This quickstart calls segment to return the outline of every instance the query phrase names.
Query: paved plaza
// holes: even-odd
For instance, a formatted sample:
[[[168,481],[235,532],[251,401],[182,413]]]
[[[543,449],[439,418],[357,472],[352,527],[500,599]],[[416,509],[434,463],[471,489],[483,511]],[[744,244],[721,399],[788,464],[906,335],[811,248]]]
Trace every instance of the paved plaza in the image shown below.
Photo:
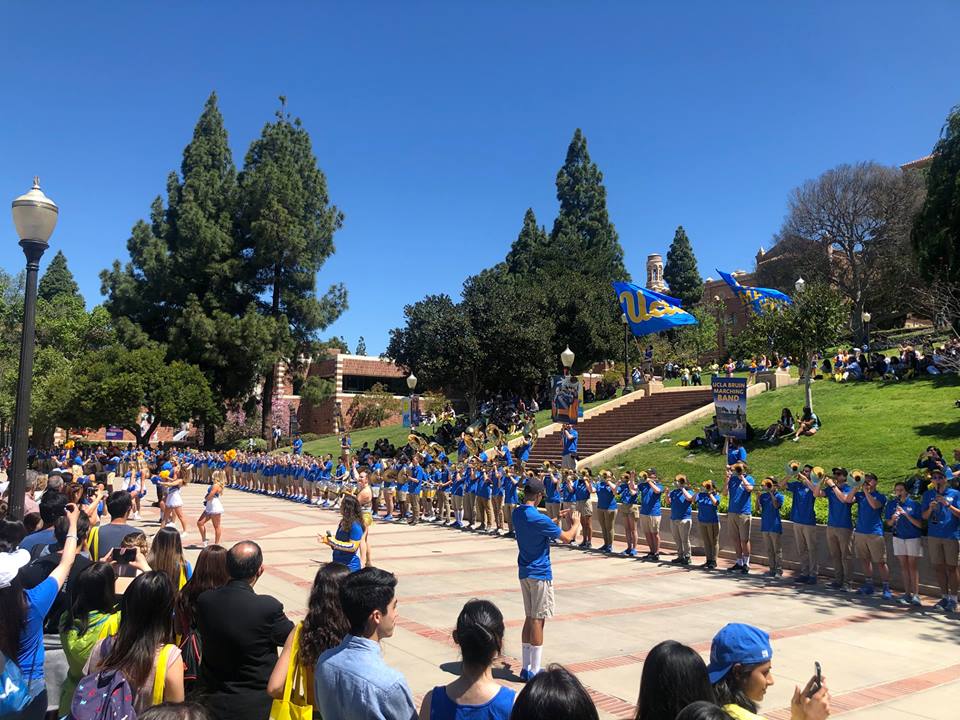
[[[853,719],[957,718],[960,705],[960,620],[934,612],[919,612],[814,588],[796,589],[787,582],[770,583],[758,576],[743,577],[607,557],[561,547],[552,552],[558,615],[547,623],[544,663],[559,662],[575,672],[592,693],[602,718],[632,718],[645,654],[659,641],[670,638],[686,643],[708,656],[711,636],[727,621],[751,622],[770,631],[773,638],[775,683],[761,709],[766,718],[787,719],[794,685],[805,683],[819,659],[832,692],[834,714]],[[373,563],[398,575],[399,626],[394,637],[383,645],[387,662],[403,671],[418,701],[434,686],[451,681],[458,668],[458,654],[450,633],[463,602],[475,597],[491,599],[502,609],[508,625],[503,660],[494,671],[499,680],[516,686],[523,614],[517,579],[515,542],[507,539],[481,536],[436,526],[376,523],[371,533]],[[302,619],[308,591],[317,568],[330,558],[330,550],[316,543],[316,533],[336,529],[337,513],[229,490],[225,491],[224,545],[246,538],[257,540],[264,550],[266,570],[256,590],[279,597],[292,620]],[[203,487],[186,487],[184,508],[193,516],[200,514]],[[188,546],[199,540],[195,526],[186,539]],[[187,550],[191,561],[199,551],[195,545]],[[148,535],[157,523],[144,522]],[[155,518],[157,510],[149,509],[144,517]]]

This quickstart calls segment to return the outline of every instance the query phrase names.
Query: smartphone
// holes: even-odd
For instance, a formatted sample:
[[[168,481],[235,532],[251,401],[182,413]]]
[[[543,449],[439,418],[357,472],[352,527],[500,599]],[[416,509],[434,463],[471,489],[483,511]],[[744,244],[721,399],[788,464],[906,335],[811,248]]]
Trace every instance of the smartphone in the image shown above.
[[[111,552],[111,557],[112,561],[117,562],[128,563],[133,562],[136,558],[136,548],[113,548]]]
[[[815,672],[811,688],[807,694],[807,698],[812,697],[822,688],[822,672],[820,663],[815,660]]]

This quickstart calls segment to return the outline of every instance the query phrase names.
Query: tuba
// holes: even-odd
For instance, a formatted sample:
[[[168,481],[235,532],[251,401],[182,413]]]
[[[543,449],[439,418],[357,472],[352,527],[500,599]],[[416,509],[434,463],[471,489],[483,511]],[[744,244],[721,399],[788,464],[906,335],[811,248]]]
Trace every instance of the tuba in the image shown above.
[[[437,442],[430,442],[427,446],[434,458],[438,457],[444,453],[444,448]]]
[[[470,456],[475,456],[479,454],[479,449],[478,444],[473,434],[470,432],[465,431],[463,434],[463,441]]]
[[[427,440],[421,435],[417,433],[412,433],[407,436],[408,443],[416,452],[423,453],[429,446]]]
[[[486,438],[496,446],[500,446],[504,442],[505,434],[503,430],[500,427],[493,423],[488,423],[485,429]]]

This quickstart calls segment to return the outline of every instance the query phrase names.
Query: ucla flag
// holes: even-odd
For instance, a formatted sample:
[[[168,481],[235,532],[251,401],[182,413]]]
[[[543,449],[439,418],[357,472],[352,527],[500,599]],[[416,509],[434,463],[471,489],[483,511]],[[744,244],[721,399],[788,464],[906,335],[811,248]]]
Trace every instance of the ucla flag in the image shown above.
[[[792,300],[785,294],[777,290],[765,288],[743,286],[731,275],[718,270],[720,275],[744,305],[750,305],[757,314],[761,314],[766,310],[776,309],[785,305],[792,304]]]
[[[626,314],[630,328],[634,335],[641,336],[683,325],[697,324],[696,318],[681,308],[679,300],[626,282],[614,282],[613,286],[622,311]]]

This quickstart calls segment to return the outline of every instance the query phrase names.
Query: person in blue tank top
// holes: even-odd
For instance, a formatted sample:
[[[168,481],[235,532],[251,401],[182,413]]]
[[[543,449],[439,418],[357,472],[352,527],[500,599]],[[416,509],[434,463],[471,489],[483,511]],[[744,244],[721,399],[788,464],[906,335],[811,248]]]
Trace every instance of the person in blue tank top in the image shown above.
[[[509,720],[515,698],[515,690],[499,685],[493,678],[492,665],[502,652],[504,625],[502,613],[494,604],[486,600],[471,600],[465,604],[459,615],[453,635],[454,642],[459,646],[463,660],[460,677],[445,686],[438,686],[424,696],[419,715],[420,720]]]
[[[348,494],[344,496],[341,506],[342,518],[334,536],[328,531],[325,535],[317,536],[320,542],[329,546],[333,551],[332,561],[347,566],[351,572],[356,572],[361,569],[361,552],[365,538],[365,528],[360,504],[356,497]]]

